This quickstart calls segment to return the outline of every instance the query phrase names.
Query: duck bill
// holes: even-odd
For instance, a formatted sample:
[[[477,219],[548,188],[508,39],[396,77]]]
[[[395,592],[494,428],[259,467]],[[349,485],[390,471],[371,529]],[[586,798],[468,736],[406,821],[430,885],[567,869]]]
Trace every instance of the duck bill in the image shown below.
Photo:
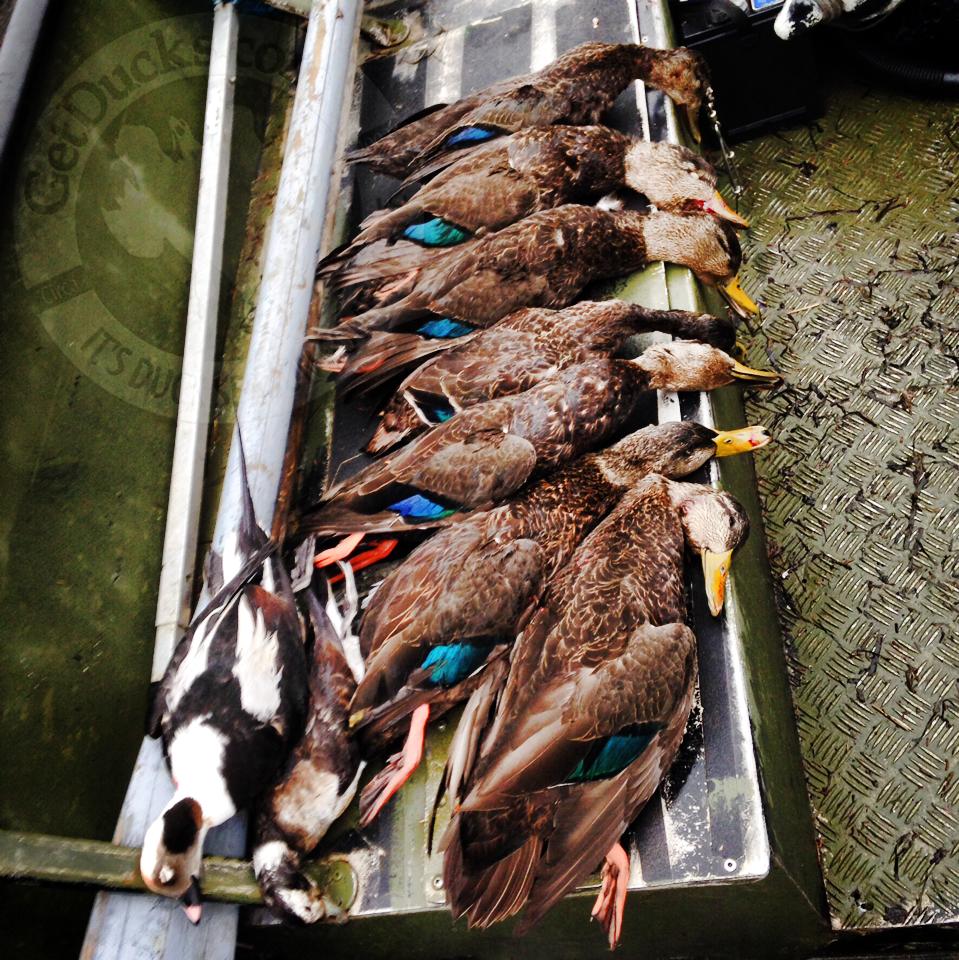
[[[189,922],[195,926],[199,924],[202,916],[202,899],[199,882],[195,875],[191,879],[191,883],[186,892],[180,897],[180,901]]]
[[[707,598],[710,613],[714,616],[718,616],[723,609],[726,583],[731,563],[732,550],[719,554],[713,553],[707,550],[702,551],[702,562]]]
[[[763,426],[754,425],[729,431],[717,431],[713,440],[716,448],[715,457],[721,457],[735,455],[751,451],[767,445],[772,439]]]
[[[729,305],[736,313],[745,318],[752,316],[758,316],[760,312],[756,303],[741,288],[738,277],[734,278],[718,288],[720,293]]]
[[[715,216],[725,220],[740,228],[749,228],[749,222],[730,207],[720,193],[717,190],[712,197],[704,203],[702,208]]]
[[[774,371],[761,370],[749,367],[735,360],[731,373],[733,379],[742,382],[768,387],[778,385],[782,379],[780,375]]]

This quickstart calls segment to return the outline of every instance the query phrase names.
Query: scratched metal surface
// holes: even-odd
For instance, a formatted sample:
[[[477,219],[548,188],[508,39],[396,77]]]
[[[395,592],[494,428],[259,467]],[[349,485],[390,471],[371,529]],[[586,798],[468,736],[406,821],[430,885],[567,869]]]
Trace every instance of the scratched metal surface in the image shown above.
[[[748,339],[753,365],[776,362],[789,386],[771,395],[754,394],[747,406],[750,421],[766,422],[778,440],[756,463],[791,661],[795,704],[834,927],[856,928],[953,921],[959,918],[959,598],[956,532],[959,527],[959,402],[957,398],[959,207],[959,116],[954,105],[895,98],[844,80],[833,88],[822,124],[756,140],[736,150],[752,229],[744,285],[765,302],[760,334]]]
[[[768,872],[769,855],[746,705],[738,613],[732,600],[723,622],[710,619],[694,577],[691,606],[699,642],[699,698],[679,756],[664,788],[647,806],[630,831],[631,888],[756,880]],[[507,76],[541,67],[568,48],[586,40],[628,41],[644,37],[654,46],[668,45],[659,0],[604,0],[584,6],[565,0],[490,0],[479,8],[465,0],[419,7],[414,21],[424,40],[399,55],[366,62],[359,73],[353,122],[354,135],[367,140],[428,103],[451,100]],[[445,761],[453,724],[442,720],[430,731],[424,762],[393,805],[362,835],[352,828],[356,816],[350,813],[323,853],[346,856],[360,881],[352,916],[419,911],[443,907],[442,853],[426,854],[427,821]],[[698,293],[689,273],[657,264],[617,286],[616,295],[658,307],[699,308]],[[612,111],[613,125],[657,140],[677,137],[675,116],[661,94],[637,87],[624,93]],[[356,454],[375,422],[375,410],[361,409],[337,399],[328,469],[339,478],[362,465]],[[336,219],[348,230],[391,195],[396,183],[359,167],[347,172]],[[659,408],[651,401],[650,419],[691,418],[708,422],[709,408],[695,396],[660,395]],[[449,815],[443,806],[437,823],[439,836]],[[388,15],[392,8],[377,8],[378,15]]]

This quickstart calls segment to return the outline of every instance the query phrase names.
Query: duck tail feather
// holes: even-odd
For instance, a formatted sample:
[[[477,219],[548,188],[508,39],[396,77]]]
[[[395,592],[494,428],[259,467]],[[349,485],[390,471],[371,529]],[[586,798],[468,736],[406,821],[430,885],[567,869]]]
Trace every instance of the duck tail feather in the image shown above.
[[[315,273],[316,278],[323,279],[340,269],[353,253],[354,242],[346,242],[337,246],[318,261]]]
[[[365,245],[360,246],[350,259],[343,258],[335,270],[327,271],[324,275],[333,290],[337,290],[362,284],[376,283],[398,277],[404,280],[420,268],[445,252],[442,248],[437,249],[427,248],[406,239],[392,244],[383,239],[377,239]]]
[[[364,147],[356,148],[345,153],[345,158],[348,163],[361,162],[367,162],[375,159],[379,159],[381,154],[388,151],[391,145],[390,138],[397,139],[393,136],[399,131],[412,125],[435,113],[447,108],[449,104],[441,102],[423,108],[405,117],[374,142]]]
[[[417,365],[423,360],[448,349],[454,343],[462,343],[465,337],[455,341],[439,339],[428,339],[418,335],[375,331],[360,350],[349,358],[339,375],[338,382],[343,385],[346,392],[365,391],[374,389],[397,374]]]
[[[334,327],[319,329],[312,338],[321,342],[345,342],[368,339],[377,330],[389,330],[406,320],[429,314],[429,310],[420,309],[413,298],[405,297],[397,301],[370,310],[343,321]]]
[[[397,426],[387,427],[382,421],[377,427],[373,435],[365,447],[365,451],[372,456],[379,456],[389,451],[399,445],[413,433],[417,431],[417,426],[422,426],[417,419],[416,423],[397,428]]]
[[[505,857],[487,865],[472,864],[465,852],[462,833],[463,814],[453,820],[444,838],[445,848],[443,875],[448,900],[454,920],[466,914],[470,927],[483,928],[512,916],[522,908],[531,890],[542,849],[541,838],[533,835]],[[481,814],[469,814],[474,818]]]
[[[416,167],[402,182],[401,189],[419,183],[444,170],[464,156],[454,151],[444,153],[427,161]]]

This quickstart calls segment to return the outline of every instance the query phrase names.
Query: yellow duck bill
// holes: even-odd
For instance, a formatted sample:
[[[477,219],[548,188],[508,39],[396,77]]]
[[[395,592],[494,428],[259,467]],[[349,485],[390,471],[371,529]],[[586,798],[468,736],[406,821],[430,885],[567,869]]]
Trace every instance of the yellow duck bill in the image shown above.
[[[707,597],[710,612],[714,617],[719,615],[724,605],[725,589],[732,558],[732,550],[718,554],[703,549],[702,556],[702,564]]]
[[[738,381],[764,386],[774,386],[782,382],[782,377],[774,371],[762,370],[749,367],[735,360],[732,372],[732,377]]]
[[[728,431],[717,431],[713,439],[716,448],[715,457],[721,457],[740,454],[761,448],[771,442],[772,438],[762,425],[751,425],[741,428]]]
[[[716,191],[711,199],[705,202],[703,206],[704,210],[741,228],[749,228],[749,222],[729,206],[720,193]]]
[[[724,285],[718,288],[720,293],[732,309],[742,317],[757,316],[760,312],[759,307],[742,289],[737,276]]]

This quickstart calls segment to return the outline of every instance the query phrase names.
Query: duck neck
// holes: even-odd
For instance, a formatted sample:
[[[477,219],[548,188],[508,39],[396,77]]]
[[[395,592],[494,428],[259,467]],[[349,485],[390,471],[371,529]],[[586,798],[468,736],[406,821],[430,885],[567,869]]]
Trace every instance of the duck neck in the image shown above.
[[[690,242],[692,237],[690,218],[662,211],[652,211],[647,215],[643,231],[643,237],[648,261],[653,262],[661,261],[695,268],[694,253],[697,245]]]
[[[619,493],[631,487],[641,478],[662,468],[664,460],[662,445],[639,434],[632,434],[606,450],[593,455],[594,460],[606,481]]]

